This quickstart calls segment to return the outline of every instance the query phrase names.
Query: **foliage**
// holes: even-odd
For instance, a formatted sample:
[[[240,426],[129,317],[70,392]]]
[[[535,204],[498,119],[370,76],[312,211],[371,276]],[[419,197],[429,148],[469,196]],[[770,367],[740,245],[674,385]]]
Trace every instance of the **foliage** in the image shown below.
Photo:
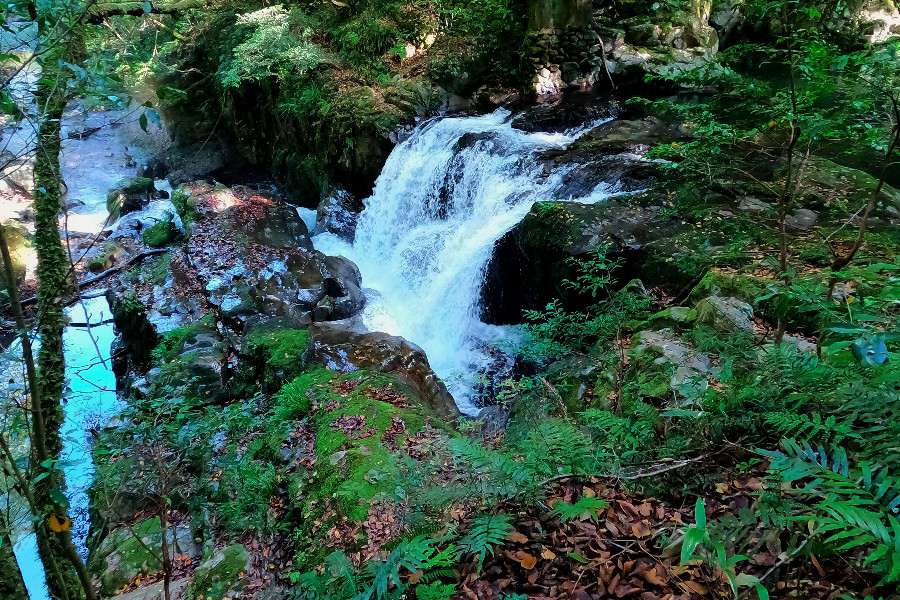
[[[467,533],[459,542],[460,549],[464,552],[472,554],[477,558],[478,569],[480,569],[486,557],[493,554],[495,546],[501,544],[506,536],[510,534],[513,528],[510,515],[502,514],[496,514],[480,515],[474,519]]]
[[[695,504],[695,523],[685,530],[681,546],[681,563],[686,564],[699,554],[702,561],[706,562],[725,575],[728,581],[735,598],[739,598],[741,589],[746,588],[752,588],[760,600],[769,600],[768,592],[757,577],[746,573],[738,573],[736,569],[737,564],[749,558],[742,555],[728,556],[724,543],[711,537],[707,525],[705,507],[702,499],[698,498]]]
[[[292,13],[287,12],[280,4],[237,16],[237,24],[250,32],[249,37],[233,49],[231,59],[223,63],[217,75],[225,88],[235,88],[248,81],[260,81],[273,76],[282,81],[290,76],[301,76],[314,69],[325,60],[325,53],[311,41],[312,32],[308,28],[303,28],[292,22]]]
[[[597,520],[601,511],[608,507],[608,502],[599,498],[585,496],[578,499],[574,504],[562,501],[558,502],[554,506],[554,512],[559,515],[560,519],[564,522],[589,518],[593,520]]]
[[[180,232],[173,219],[172,215],[167,213],[165,218],[156,223],[143,231],[141,237],[143,243],[152,248],[161,248],[173,242],[180,236]]]
[[[862,549],[864,553],[863,564],[875,569],[884,576],[884,582],[894,583],[900,580],[900,524],[895,513],[900,504],[900,480],[890,469],[877,464],[863,462],[853,465],[846,451],[838,445],[830,452],[822,447],[814,448],[808,444],[801,444],[792,439],[785,439],[782,444],[783,451],[764,452],[770,460],[770,470],[776,478],[789,485],[788,494],[796,501],[793,507],[793,520],[812,523],[812,535],[818,538],[833,553],[845,553]]]

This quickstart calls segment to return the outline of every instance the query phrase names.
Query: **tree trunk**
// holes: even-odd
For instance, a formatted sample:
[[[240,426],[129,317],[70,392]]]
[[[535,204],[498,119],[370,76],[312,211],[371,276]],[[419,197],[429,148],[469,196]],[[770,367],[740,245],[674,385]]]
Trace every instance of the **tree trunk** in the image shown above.
[[[33,453],[38,463],[48,470],[49,475],[34,486],[35,511],[50,527],[37,527],[38,536],[47,538],[38,544],[44,565],[55,563],[60,567],[55,576],[48,575],[48,589],[53,598],[65,598],[94,597],[86,570],[71,541],[70,522],[62,493],[65,483],[61,471],[53,464],[47,468],[45,461],[58,459],[62,449],[60,430],[63,420],[62,401],[65,373],[62,339],[64,327],[64,306],[72,290],[67,259],[60,238],[58,223],[61,207],[61,175],[59,158],[61,147],[61,121],[66,102],[68,77],[59,67],[59,59],[68,52],[58,49],[47,53],[42,59],[42,73],[34,96],[40,113],[34,168],[35,243],[38,261],[38,316],[37,329],[41,342],[38,358],[39,387],[37,396],[44,429],[44,440],[32,439]],[[65,50],[80,46],[79,33],[73,30]]]
[[[15,558],[11,538],[11,528],[5,511],[0,511],[0,598],[12,600],[26,600],[27,596],[22,576]]]

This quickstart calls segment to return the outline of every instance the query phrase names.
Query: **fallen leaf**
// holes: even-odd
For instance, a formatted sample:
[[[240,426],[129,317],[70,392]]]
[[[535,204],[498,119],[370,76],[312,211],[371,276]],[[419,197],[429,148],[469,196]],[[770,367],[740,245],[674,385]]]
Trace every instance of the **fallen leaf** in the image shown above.
[[[533,569],[537,563],[537,558],[533,555],[527,552],[521,550],[516,552],[513,556],[514,558],[524,569],[529,570]]]
[[[546,560],[554,560],[557,556],[553,551],[548,548],[544,547],[541,553],[541,557]]]
[[[517,543],[524,544],[528,542],[529,538],[525,535],[517,531],[512,531],[507,537],[508,540]]]

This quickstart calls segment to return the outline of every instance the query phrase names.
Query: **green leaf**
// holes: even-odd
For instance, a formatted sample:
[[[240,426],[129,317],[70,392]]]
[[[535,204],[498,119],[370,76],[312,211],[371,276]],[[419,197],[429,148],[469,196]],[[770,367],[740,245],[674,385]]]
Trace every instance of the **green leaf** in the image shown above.
[[[706,533],[705,530],[692,527],[687,530],[683,539],[681,549],[681,554],[680,558],[681,564],[687,564],[692,558],[698,546],[702,543],[705,538]]]
[[[696,527],[701,529],[705,529],[707,524],[707,520],[705,511],[705,507],[703,499],[698,497],[698,498],[695,504],[695,519]]]

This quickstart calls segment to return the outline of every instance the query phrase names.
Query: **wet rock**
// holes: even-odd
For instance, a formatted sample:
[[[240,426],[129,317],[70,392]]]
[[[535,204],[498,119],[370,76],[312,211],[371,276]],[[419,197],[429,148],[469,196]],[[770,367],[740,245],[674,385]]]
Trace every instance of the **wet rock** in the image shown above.
[[[599,119],[612,118],[616,112],[616,107],[610,103],[594,104],[582,102],[573,102],[561,101],[556,103],[538,104],[516,115],[511,122],[512,127],[529,132],[562,132]]]
[[[317,209],[315,233],[332,233],[345,240],[350,241],[354,239],[355,231],[362,205],[352,194],[341,188],[337,188],[323,198]]]
[[[117,219],[122,215],[135,211],[142,210],[147,203],[154,197],[155,189],[153,180],[146,177],[130,177],[120,181],[107,193],[107,209],[113,220]]]
[[[218,550],[209,558],[201,563],[196,570],[185,594],[185,600],[222,600],[227,597],[234,597],[238,595],[244,584],[244,576],[249,567],[249,558],[246,548],[240,544],[234,544]]]
[[[183,235],[185,231],[183,223],[173,203],[168,199],[150,201],[142,208],[123,215],[117,222],[109,239],[129,238],[139,240],[146,231],[159,224],[169,222],[178,233]]]
[[[313,249],[305,224],[294,209],[271,198],[239,188],[223,189],[195,183],[193,193],[200,208],[186,250],[187,262],[196,274],[204,296],[229,323],[237,324],[270,318],[281,318],[296,327],[315,321],[347,319],[363,308],[365,298],[360,288],[361,277],[355,265],[343,258],[328,257]]]
[[[696,310],[699,321],[710,324],[721,331],[734,331],[753,332],[753,309],[751,305],[734,297],[710,296],[697,303]]]
[[[146,306],[139,300],[128,286],[117,280],[107,290],[107,301],[113,316],[114,324],[117,335],[111,350],[112,367],[118,381],[124,378],[129,371],[142,371],[149,365],[152,350],[158,341],[157,331],[149,321]]]
[[[676,222],[656,205],[652,196],[636,196],[602,203],[586,204],[575,202],[538,202],[523,220],[498,241],[486,270],[481,302],[483,321],[496,324],[518,323],[522,321],[522,311],[526,309],[541,309],[554,298],[577,304],[578,299],[572,291],[562,287],[561,280],[575,276],[570,258],[586,256],[602,244],[610,244],[608,256],[619,258],[624,262],[619,272],[623,281],[637,278],[655,281],[661,278],[656,266],[648,260],[654,243],[676,233],[678,229]]]
[[[307,362],[319,363],[332,370],[346,372],[364,369],[393,374],[409,385],[426,405],[432,408],[438,415],[451,420],[461,416],[454,401],[443,382],[434,374],[422,349],[402,338],[384,333],[360,331],[348,323],[316,323],[309,327],[312,341],[306,357]]]
[[[588,155],[630,153],[644,153],[651,147],[660,143],[678,141],[687,138],[687,133],[678,126],[666,123],[654,117],[648,117],[643,119],[631,120],[616,120],[601,125],[593,129],[578,140],[565,152],[564,156],[575,158],[581,155]]]

